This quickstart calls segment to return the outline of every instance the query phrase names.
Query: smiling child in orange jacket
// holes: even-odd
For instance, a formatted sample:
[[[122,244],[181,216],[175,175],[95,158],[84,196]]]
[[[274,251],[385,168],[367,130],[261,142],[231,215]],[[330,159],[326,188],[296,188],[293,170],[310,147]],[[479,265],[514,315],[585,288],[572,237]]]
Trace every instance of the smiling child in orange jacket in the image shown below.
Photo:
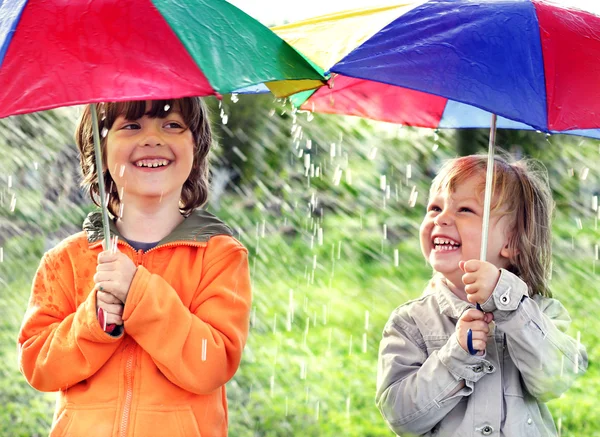
[[[118,250],[102,250],[103,233],[100,212],[88,215],[83,231],[68,238],[44,255],[34,281],[30,302],[18,337],[20,369],[31,385],[38,390],[60,392],[50,436],[94,437],[99,436],[227,436],[227,407],[225,383],[232,378],[238,368],[248,332],[251,297],[247,252],[220,220],[197,207],[205,203],[208,191],[206,158],[211,144],[210,126],[203,103],[194,97],[177,100],[103,104],[98,114],[106,135],[102,142],[106,186],[110,188],[111,234],[118,237]],[[84,111],[76,137],[82,156],[84,183],[97,198],[98,183],[93,168],[90,107]],[[107,333],[98,319],[99,312],[116,329]]]

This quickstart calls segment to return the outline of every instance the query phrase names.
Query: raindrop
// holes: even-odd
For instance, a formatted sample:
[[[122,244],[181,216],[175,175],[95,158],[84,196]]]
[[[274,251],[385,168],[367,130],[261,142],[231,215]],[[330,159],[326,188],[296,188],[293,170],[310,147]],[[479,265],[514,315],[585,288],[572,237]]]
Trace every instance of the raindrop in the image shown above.
[[[307,120],[308,122],[312,121],[314,117],[312,112],[308,112],[307,116]]]
[[[406,176],[407,182],[408,184],[408,179],[411,179],[412,175],[412,168],[411,164],[408,164],[406,170]]]
[[[365,312],[365,330],[368,331],[369,327],[369,312],[367,309]]]
[[[275,114],[275,109],[271,109],[268,114],[270,118],[271,117]]]
[[[409,205],[410,207],[414,207],[416,204],[418,195],[418,191],[416,191],[416,186],[413,186],[410,196],[409,201]]]
[[[306,142],[306,148],[309,150],[311,150],[312,146],[312,141],[309,139],[307,139]]]
[[[387,226],[385,223],[383,226],[383,240],[387,240]]]
[[[438,150],[439,146],[438,143],[434,143],[433,148],[432,146],[432,151],[434,151],[434,152]]]
[[[377,154],[377,147],[372,147],[368,155],[368,159],[370,160],[374,160]]]
[[[170,107],[170,106],[169,104],[165,104],[164,108],[164,112],[165,112],[169,111]]]
[[[589,168],[585,167],[585,169],[584,167],[580,173],[580,179],[582,180],[586,180],[589,172]]]
[[[332,160],[336,155],[336,145],[335,143],[331,143],[330,148],[330,156]]]
[[[367,333],[363,333],[362,344],[362,352],[365,353],[367,352]]]
[[[347,397],[346,398],[346,417],[349,421],[350,417],[350,409],[351,401],[349,396]]]
[[[569,168],[568,171],[568,175],[571,177],[575,176],[574,175],[574,170],[573,168]]]
[[[222,116],[222,124],[225,125],[228,123],[228,114],[227,116],[226,114]]]
[[[598,197],[596,194],[592,199],[592,210],[594,211],[598,211]]]
[[[309,169],[310,165],[310,159],[311,155],[308,153],[307,152],[304,156],[304,164],[305,172]]]
[[[386,182],[386,175],[381,175],[380,178],[380,189],[383,191],[385,191],[387,185]]]
[[[399,266],[399,251],[398,249],[394,249],[394,266],[397,267]]]
[[[8,188],[12,188],[13,183],[12,182],[12,175],[10,176],[8,176]]]
[[[3,251],[3,247],[0,247],[0,263],[4,262],[3,261],[3,256],[4,258]]]
[[[301,380],[305,380],[307,375],[307,367],[304,359],[301,362],[301,367],[300,378]]]
[[[14,194],[13,193],[10,205],[10,212],[14,212],[14,211],[16,207],[16,195]]]
[[[333,182],[335,186],[338,186],[340,182],[342,175],[343,172],[339,165],[337,166],[335,171],[334,174]]]
[[[37,170],[38,170],[39,166],[39,163],[38,162],[34,162],[34,169]]]
[[[233,146],[235,147],[232,147],[232,151],[244,162],[246,162],[248,158],[246,156],[237,146]]]
[[[201,359],[202,361],[206,361],[207,345],[207,339],[202,339],[202,352]]]
[[[236,93],[232,93],[231,96],[231,100],[233,103],[237,103],[239,100],[238,94]]]
[[[320,403],[318,400],[316,403],[316,411],[315,415],[316,417],[316,421],[320,420],[319,419],[319,415]]]
[[[105,127],[104,127],[101,132],[101,134],[102,138],[106,138],[106,137],[108,133],[108,129]]]
[[[581,218],[577,217],[576,219],[575,217],[575,220],[577,224],[578,229],[583,229],[583,225],[582,224]]]
[[[125,165],[121,165],[119,175],[121,177],[123,177],[125,169]]]
[[[579,370],[579,355],[576,355],[574,362],[574,368],[573,370],[575,374],[578,374]],[[581,341],[581,335],[580,331],[578,331],[576,337],[576,348],[579,349]]]
[[[322,246],[323,244],[323,228],[320,227],[318,230],[318,242],[319,246]]]

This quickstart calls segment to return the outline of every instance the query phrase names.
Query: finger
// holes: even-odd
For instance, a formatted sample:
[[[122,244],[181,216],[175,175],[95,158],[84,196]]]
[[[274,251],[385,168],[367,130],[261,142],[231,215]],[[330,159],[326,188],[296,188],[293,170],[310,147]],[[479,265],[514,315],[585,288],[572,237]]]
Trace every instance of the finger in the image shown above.
[[[99,271],[94,274],[93,279],[94,281],[97,285],[103,282],[109,283],[114,281],[115,277],[115,275],[114,271]],[[104,288],[107,289],[106,285]]]
[[[122,316],[123,312],[123,305],[121,304],[112,304],[100,303],[99,302],[98,307],[104,309],[106,312]]]
[[[462,275],[462,280],[463,284],[467,285],[468,284],[472,284],[475,282],[477,278],[475,277],[477,276],[472,273],[464,273],[466,274]]]
[[[465,322],[469,322],[477,320],[483,320],[484,316],[484,315],[483,311],[478,310],[474,308],[471,308],[467,310],[461,315],[460,320],[461,320]]]
[[[475,272],[479,269],[481,262],[480,260],[473,259],[465,262],[464,267],[464,271],[467,273],[472,272],[470,273]]]
[[[476,283],[470,283],[472,284],[465,285],[465,292],[468,294],[474,294],[478,292],[479,290],[479,285]]]
[[[103,251],[98,254],[98,258],[97,259],[98,263],[103,263],[112,262],[117,260],[117,254],[109,251]]]
[[[97,272],[102,271],[113,271],[117,269],[117,263],[113,261],[114,262],[101,263],[97,264],[96,270]]]
[[[465,266],[465,261],[461,260],[460,262],[459,260],[459,267],[464,273],[465,271],[464,264]]]
[[[483,320],[477,320],[479,321],[475,321],[468,323],[467,327],[475,332],[479,332],[483,334],[482,335],[486,336],[489,332],[489,327],[487,323]]]
[[[99,302],[102,302],[106,304],[122,304],[122,302],[115,296],[105,291],[104,290],[104,286],[100,284],[97,294],[97,298]]]
[[[484,313],[484,320],[486,324],[487,324],[491,323],[494,319],[494,317],[493,313]]]
[[[106,320],[106,324],[108,325],[112,324],[121,325],[123,324],[123,320],[121,316],[116,314],[106,312],[105,314]]]

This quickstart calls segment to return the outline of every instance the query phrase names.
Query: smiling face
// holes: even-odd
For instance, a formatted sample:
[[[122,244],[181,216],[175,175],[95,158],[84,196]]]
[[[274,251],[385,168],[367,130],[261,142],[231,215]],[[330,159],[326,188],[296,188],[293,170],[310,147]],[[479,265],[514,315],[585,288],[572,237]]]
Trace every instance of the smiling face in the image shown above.
[[[164,118],[145,115],[135,120],[129,120],[122,114],[117,117],[108,132],[106,139],[106,153],[107,167],[118,189],[119,195],[124,191],[124,203],[132,200],[152,202],[164,199],[179,200],[182,188],[191,171],[194,158],[194,140],[192,132],[186,125],[183,116],[174,107]],[[150,111],[151,103],[147,102],[146,111]]]
[[[446,279],[459,288],[463,288],[461,278],[464,272],[458,267],[461,260],[479,259],[482,233],[483,205],[483,195],[482,191],[483,177],[476,175],[456,184],[453,191],[445,189],[431,193],[425,217],[420,228],[420,239],[422,252],[435,271],[443,274]],[[501,268],[507,267],[510,252],[508,247],[510,218],[508,215],[500,215],[491,211],[487,253],[487,261]]]

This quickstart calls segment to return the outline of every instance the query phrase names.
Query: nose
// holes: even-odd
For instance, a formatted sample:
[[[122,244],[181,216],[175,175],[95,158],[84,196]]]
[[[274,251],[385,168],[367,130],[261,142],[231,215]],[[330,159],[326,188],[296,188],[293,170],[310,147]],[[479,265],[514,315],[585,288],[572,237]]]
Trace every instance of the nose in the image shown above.
[[[443,210],[435,217],[434,222],[434,224],[438,226],[447,226],[451,224],[453,219],[452,216],[448,210]]]
[[[146,146],[159,146],[164,145],[164,141],[163,141],[161,133],[158,127],[154,126],[154,123],[149,123],[149,126],[144,127],[143,134],[144,134],[142,138],[141,145]]]

